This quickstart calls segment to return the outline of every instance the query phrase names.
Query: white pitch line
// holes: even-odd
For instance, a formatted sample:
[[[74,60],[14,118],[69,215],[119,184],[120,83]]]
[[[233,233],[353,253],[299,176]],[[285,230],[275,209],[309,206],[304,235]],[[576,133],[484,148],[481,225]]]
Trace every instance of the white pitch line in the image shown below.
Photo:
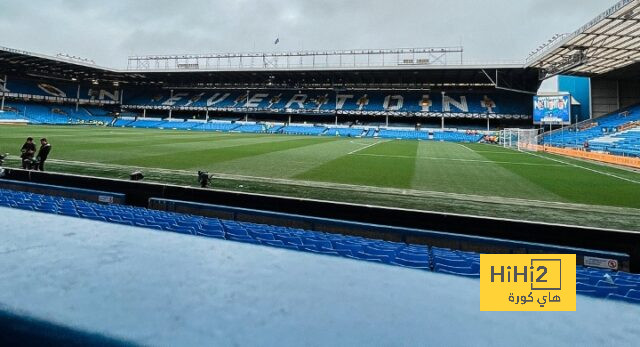
[[[476,152],[472,149],[468,147],[463,144],[459,143],[457,143],[453,142],[456,144],[463,147],[469,151],[473,152],[475,154]]]
[[[373,143],[361,148],[355,150],[351,152],[347,153],[347,155],[352,155],[363,150],[370,148],[381,143],[383,143],[391,141],[392,140],[383,140],[385,141],[380,141]]]
[[[370,154],[355,154],[361,156],[383,157],[398,158],[407,159],[430,160],[454,161],[465,162],[485,163],[492,164],[510,164],[517,165],[534,166],[557,167],[562,167],[565,165],[549,164],[529,163],[519,162],[497,161],[488,160],[472,159],[454,158],[434,157],[412,156],[392,155]]]
[[[512,155],[523,155],[523,153],[514,151],[510,152],[504,151],[477,151],[473,150],[477,153],[488,153],[493,154]]]
[[[536,157],[564,164],[570,166],[582,169],[596,173],[615,178],[632,183],[636,184],[640,184],[640,181],[638,181],[624,177],[609,173],[597,170],[579,165],[573,163],[567,162],[554,158],[547,157],[532,153],[528,152],[522,152]]]

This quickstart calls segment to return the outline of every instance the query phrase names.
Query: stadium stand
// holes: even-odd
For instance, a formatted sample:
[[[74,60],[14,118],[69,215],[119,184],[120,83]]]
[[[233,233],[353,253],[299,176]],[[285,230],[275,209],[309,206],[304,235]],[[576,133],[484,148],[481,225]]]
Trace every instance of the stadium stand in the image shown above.
[[[118,90],[113,87],[106,88],[89,85],[82,85],[78,91],[78,85],[74,83],[70,83],[52,80],[46,81],[39,79],[38,80],[10,77],[7,81],[5,96],[9,97],[18,98],[30,98],[34,100],[43,100],[72,103],[79,101],[83,103],[94,103],[94,106],[105,105],[105,104],[114,105],[118,103],[120,94]]]
[[[96,117],[105,117],[112,118],[114,117],[110,116],[110,112],[106,109],[94,106],[83,106],[84,110],[86,110],[91,116]]]
[[[285,126],[278,130],[278,132],[283,134],[298,135],[303,135],[318,136],[323,134],[327,129],[327,128],[319,126],[305,125],[289,125]]]
[[[343,127],[336,128],[332,128],[330,126],[326,133],[326,134],[331,136],[354,137],[360,137],[367,133],[369,129],[357,128],[341,128]]]
[[[378,133],[378,137],[384,138],[405,139],[420,139],[424,140],[428,139],[428,132],[424,131],[407,130],[399,129],[397,130],[388,128],[386,129],[380,129]]]
[[[138,128],[164,128],[164,127],[167,123],[168,122],[161,120],[163,119],[157,119],[148,118],[144,119],[138,119],[133,122],[129,123],[126,125],[127,127]]]
[[[612,141],[608,143],[604,143],[604,150],[616,155],[631,156],[640,157],[640,127],[636,127],[635,129],[627,130],[612,136]],[[599,146],[603,144],[601,139],[597,139],[592,142],[591,146]]]
[[[108,116],[108,111],[102,110],[96,107],[92,107],[92,113],[81,105],[76,112],[75,106],[50,104],[29,103],[15,102],[7,102],[5,107],[10,110],[9,114],[14,114],[10,117],[18,117],[21,119],[25,119],[31,124],[63,125],[70,124],[109,124],[114,117]]]
[[[628,156],[640,156],[640,104],[602,117],[584,122],[572,127],[567,130],[561,129],[544,135],[542,140],[544,144],[553,146],[580,149],[587,148],[592,151],[597,151],[608,152],[612,154]]]
[[[438,131],[434,133],[434,140],[440,141],[459,142],[477,142],[481,140],[484,134],[476,133],[458,132],[448,131],[442,132]]]
[[[370,128],[338,127],[304,124],[275,125],[267,129],[264,124],[237,122],[212,121],[208,122],[196,121],[187,121],[175,119],[171,121],[158,118],[139,118],[135,120],[129,117],[124,117],[118,119],[112,126],[119,127],[152,128],[165,129],[175,129],[209,131],[253,133],[287,134],[292,135],[358,137],[374,137],[413,140],[426,140],[430,139],[428,130],[415,130],[404,128],[393,128],[389,127],[380,129]],[[477,132],[435,131],[432,139],[438,141],[465,142],[479,142],[484,134]]]
[[[286,125],[280,124],[272,124],[274,125],[267,126],[266,133],[273,134],[279,133],[284,127]]]
[[[102,86],[98,87],[55,81],[46,81],[9,77],[7,85],[8,108],[15,114],[1,116],[6,121],[25,120],[32,124],[68,125],[73,124],[98,124],[118,127],[172,129],[184,130],[259,133],[272,133],[316,136],[373,137],[428,140],[429,136],[422,132],[404,131],[416,125],[411,121],[380,122],[376,127],[384,126],[385,131],[364,126],[353,127],[354,124],[367,124],[351,120],[343,122],[344,126],[329,125],[335,115],[346,116],[363,115],[371,118],[385,116],[395,117],[420,114],[424,116],[453,119],[529,119],[529,111],[522,95],[493,90],[461,92],[433,93],[385,91],[349,91],[344,94],[310,90],[273,90],[253,91],[216,89],[200,91],[184,90],[174,91],[132,87],[125,87],[122,91]],[[292,123],[287,125],[269,127],[260,123],[267,124],[275,119],[253,117],[254,124],[245,124],[247,113],[264,114],[283,114],[308,116],[320,114],[332,115],[326,121],[321,119],[307,120],[312,125]],[[193,111],[216,111],[216,119],[208,122],[192,122],[191,117],[202,119],[202,114],[194,115]],[[12,101],[20,98],[47,101],[56,103],[28,103]],[[439,140],[474,141],[470,138],[451,136]],[[106,109],[112,106],[119,106],[117,111],[112,113]],[[243,113],[245,117],[239,118],[232,113]],[[77,101],[81,105],[76,112],[75,105]],[[173,111],[173,119],[168,111]]]
[[[200,91],[182,91],[172,94],[167,89],[151,92],[147,90],[133,90],[124,93],[133,96],[125,99],[123,105],[132,109],[149,108],[211,108],[219,110],[242,112],[252,111],[321,113],[331,114],[335,113],[352,115],[363,114],[382,115],[386,112],[390,114],[425,113],[441,113],[469,117],[492,114],[495,118],[513,118],[530,119],[529,97],[516,94],[506,94],[493,91],[464,93],[453,92],[445,95],[438,93],[429,94],[410,92],[400,94],[396,92],[386,93],[377,91],[351,92],[339,95],[334,92],[302,91],[298,93],[282,90],[248,92],[249,102],[247,102],[247,91],[217,90],[204,93]]]
[[[203,122],[194,121],[190,120],[184,120],[178,119],[170,122],[166,122],[161,125],[162,127],[167,129],[184,130],[190,130],[194,129],[203,125]]]
[[[360,114],[383,115],[381,114],[399,115],[411,113],[434,113],[472,118],[490,114],[492,119],[512,118],[531,119],[528,96],[515,93],[496,92],[495,90],[476,91],[465,93],[451,92],[444,95],[439,92],[427,94],[419,92],[388,92],[372,91],[336,93],[332,91],[308,91],[302,90],[297,93],[286,90],[274,90],[249,92],[249,103],[247,103],[247,92],[240,90],[217,90],[203,93],[202,91],[180,91],[173,94],[168,90],[151,91],[147,89],[125,88],[123,104],[124,108],[137,109],[147,108],[156,109],[171,108],[175,109],[188,108],[192,109],[207,108],[244,113],[248,111],[270,111],[317,113],[356,115]],[[59,101],[70,102],[76,101],[77,85],[56,81],[43,82],[17,78],[9,78],[7,88],[9,97],[29,97],[52,98]],[[80,90],[80,100],[84,102],[99,102],[109,104],[119,103],[118,90],[93,88],[89,86],[82,86]]]
[[[0,119],[3,120],[26,120],[23,115],[17,112],[18,111],[12,108],[8,107],[6,109],[1,112],[0,113]]]
[[[238,127],[232,130],[234,131],[246,133],[261,133],[265,132],[265,128],[264,125],[260,124],[243,124]]]
[[[329,255],[460,276],[478,278],[480,269],[480,259],[478,253],[460,251],[436,247],[370,239],[362,237],[326,233],[301,229],[227,220],[113,204],[103,204],[68,198],[4,189],[0,189],[0,207],[6,207],[88,219],[98,221],[146,228],[288,249],[317,254]],[[577,290],[579,294],[640,304],[640,275],[579,267],[577,269]]]
[[[127,126],[135,121],[135,117],[119,117],[112,125],[112,126],[117,127],[127,127]]]
[[[218,132],[227,131],[231,131],[235,129],[240,126],[238,124],[232,123],[229,121],[211,121],[200,125],[197,129],[197,130],[208,131],[220,131]]]

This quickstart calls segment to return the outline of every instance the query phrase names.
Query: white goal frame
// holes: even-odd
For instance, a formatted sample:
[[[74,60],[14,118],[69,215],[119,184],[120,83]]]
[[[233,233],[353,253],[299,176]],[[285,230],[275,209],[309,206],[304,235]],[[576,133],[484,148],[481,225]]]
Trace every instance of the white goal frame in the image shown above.
[[[520,151],[538,151],[538,142],[540,131],[539,129],[506,128],[500,131],[500,137],[499,144],[505,148],[509,148]]]

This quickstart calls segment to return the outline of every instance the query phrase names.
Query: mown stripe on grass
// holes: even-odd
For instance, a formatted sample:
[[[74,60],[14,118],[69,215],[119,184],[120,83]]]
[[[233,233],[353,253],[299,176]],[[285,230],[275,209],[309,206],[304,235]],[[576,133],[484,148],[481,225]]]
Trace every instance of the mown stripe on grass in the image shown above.
[[[283,151],[267,153],[257,156],[241,158],[216,164],[215,171],[225,173],[243,175],[249,174],[258,176],[278,178],[290,178],[345,155],[354,150],[364,146],[362,143],[342,139],[338,140],[318,143],[313,145],[288,149]]]
[[[130,159],[141,162],[146,157],[155,155],[164,156],[169,162],[173,156],[185,151],[200,150],[243,145],[273,141],[263,136],[227,136],[219,134],[209,134],[205,136],[198,134],[184,134],[180,137],[168,136],[135,136],[117,139],[109,138],[106,143],[105,138],[96,139],[90,135],[86,136],[79,132],[75,138],[55,137],[50,141],[54,144],[55,157],[61,159],[104,162],[110,162]]]
[[[376,157],[353,155],[346,155],[295,176],[298,179],[373,186],[400,188],[410,188],[415,170],[415,158],[418,146],[418,141],[392,141],[381,143],[358,152],[358,154],[376,154],[405,156],[408,158],[388,157]]]
[[[640,185],[635,183],[608,176],[601,173],[566,164],[560,167],[549,168],[532,166],[521,166],[505,164],[498,164],[522,178],[539,186],[561,197],[567,201],[576,203],[600,205],[640,208]],[[500,158],[500,161],[521,161],[523,157],[518,157],[489,153],[479,153],[490,159]],[[544,156],[527,156],[531,162],[546,163],[559,163]],[[603,167],[607,172],[612,169]]]
[[[504,197],[556,201],[562,199],[513,173],[498,165],[494,162],[476,153],[468,147],[453,143],[433,142],[420,143],[418,160],[416,166],[416,174],[413,181],[413,188],[417,189],[453,193],[481,195],[492,197]],[[437,156],[437,160],[428,159],[423,161],[422,157],[427,155]],[[541,165],[538,163],[516,162],[520,165]],[[543,165],[548,166],[549,162]]]
[[[191,150],[185,150],[168,154],[145,155],[138,158],[109,161],[112,163],[126,165],[137,165],[143,167],[163,167],[173,169],[182,169],[197,168],[210,169],[215,168],[215,164],[241,158],[249,157],[311,145],[332,140],[324,138],[306,138],[302,139],[290,139],[283,141],[272,141],[260,143],[256,143],[220,148],[207,148],[195,147]]]

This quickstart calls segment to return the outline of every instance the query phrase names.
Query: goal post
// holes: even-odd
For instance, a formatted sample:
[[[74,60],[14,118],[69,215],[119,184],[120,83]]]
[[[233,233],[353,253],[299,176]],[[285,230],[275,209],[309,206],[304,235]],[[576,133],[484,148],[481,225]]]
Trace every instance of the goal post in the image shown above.
[[[500,131],[500,145],[505,148],[509,148],[521,151],[537,151],[538,147],[539,129],[530,129],[508,128]]]

